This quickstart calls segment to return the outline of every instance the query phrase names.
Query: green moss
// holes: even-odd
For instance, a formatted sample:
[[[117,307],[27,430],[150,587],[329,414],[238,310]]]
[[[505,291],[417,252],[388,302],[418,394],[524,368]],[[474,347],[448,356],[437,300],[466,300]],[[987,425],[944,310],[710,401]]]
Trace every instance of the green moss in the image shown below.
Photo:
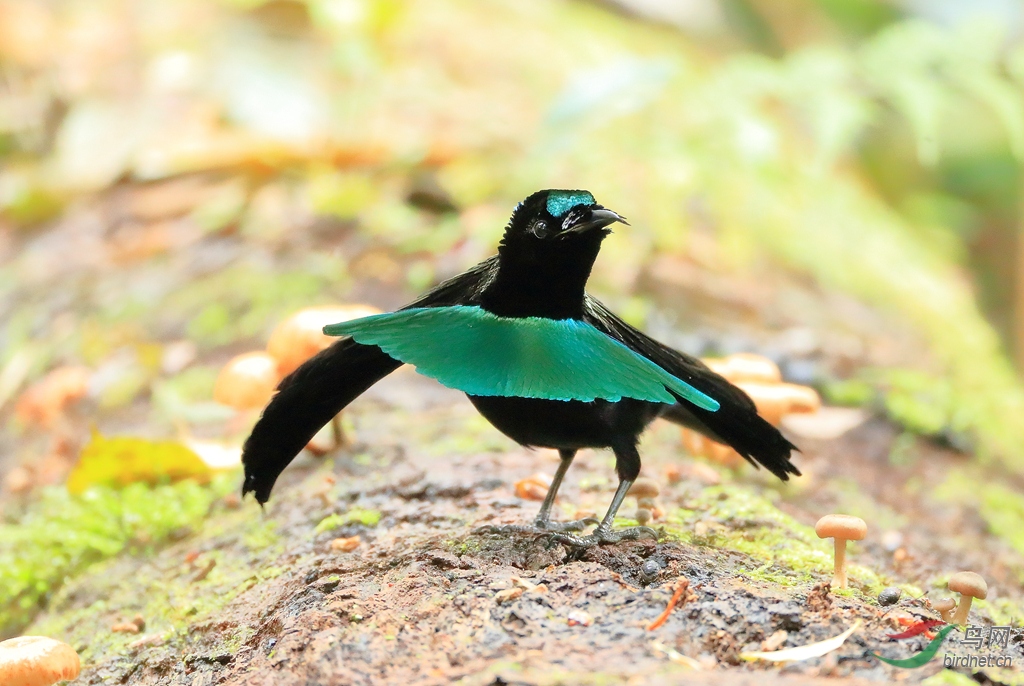
[[[833,570],[833,557],[830,542],[818,539],[812,527],[803,525],[781,511],[768,499],[745,487],[734,485],[724,485],[704,489],[684,506],[668,514],[665,532],[668,536],[685,542],[745,553],[755,564],[744,571],[752,579],[789,586],[811,582]],[[884,580],[871,570],[853,564],[850,573],[851,581],[866,594],[878,593],[886,584]],[[700,537],[694,533],[694,526],[701,521],[708,528]],[[851,546],[854,559],[856,555],[856,546]]]
[[[828,381],[822,389],[825,397],[831,404],[849,406],[865,406],[871,403],[878,395],[873,385],[861,379],[855,379]]]
[[[444,548],[456,555],[470,555],[478,553],[483,549],[479,538],[475,537],[470,537],[462,539],[450,539],[444,542]]]
[[[942,504],[956,504],[976,508],[979,514],[986,523],[991,533],[1003,540],[1021,555],[1024,555],[1024,530],[1019,526],[1024,516],[1024,496],[994,481],[991,475],[981,469],[954,469],[947,474],[945,480],[931,491],[931,498]],[[1018,577],[1024,584],[1024,572],[1019,572]]]
[[[1020,527],[1024,519],[1024,495],[996,483],[988,483],[980,493],[979,514],[983,517],[991,532],[1007,541],[1019,554],[1024,555],[1024,528]]]
[[[356,507],[343,514],[333,514],[321,520],[314,529],[314,535],[318,535],[341,527],[350,524],[356,523],[368,527],[372,527],[377,525],[383,515],[379,511],[363,509]]]
[[[276,545],[281,541],[281,537],[277,532],[278,522],[271,520],[263,522],[262,526],[252,528],[243,535],[241,540],[243,545],[253,551],[267,548]]]
[[[66,579],[80,573],[90,566],[127,550],[145,554],[166,540],[198,525],[206,515],[213,501],[236,487],[234,475],[221,477],[208,487],[189,481],[154,488],[137,482],[121,490],[96,487],[79,496],[72,496],[63,488],[47,488],[25,512],[0,525],[0,635],[22,628]]]
[[[948,669],[945,669],[922,681],[920,686],[976,686],[977,682],[965,674]]]
[[[109,632],[110,624],[140,612],[147,620],[147,633],[163,634],[169,643],[182,645],[212,620],[221,621],[224,607],[255,586],[289,573],[296,566],[308,565],[308,556],[289,560],[289,564],[275,564],[285,550],[287,539],[277,534],[266,538],[263,533],[269,522],[252,516],[252,511],[244,508],[234,511],[219,511],[216,517],[206,518],[201,533],[188,542],[188,550],[205,550],[194,565],[185,562],[184,550],[151,563],[122,556],[99,563],[69,582],[51,599],[49,612],[27,629],[32,633],[59,637],[75,646],[87,665],[124,652],[127,645],[138,637]],[[232,631],[218,631],[217,635],[227,650],[245,641],[252,634],[246,626]],[[216,561],[213,569],[201,580],[195,579],[197,570],[210,561]],[[250,548],[252,542],[260,542],[260,548]]]

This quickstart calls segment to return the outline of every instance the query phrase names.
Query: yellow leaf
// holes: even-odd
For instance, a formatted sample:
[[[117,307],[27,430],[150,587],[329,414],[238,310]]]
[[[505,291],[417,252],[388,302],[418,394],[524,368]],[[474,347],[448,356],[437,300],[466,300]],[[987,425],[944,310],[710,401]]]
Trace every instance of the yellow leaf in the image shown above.
[[[129,437],[107,438],[96,432],[83,450],[78,462],[68,478],[67,487],[72,494],[78,494],[95,485],[122,487],[135,482],[144,482],[153,484],[192,478],[207,480],[212,471],[195,452],[184,445],[173,441],[151,441],[146,439]]]

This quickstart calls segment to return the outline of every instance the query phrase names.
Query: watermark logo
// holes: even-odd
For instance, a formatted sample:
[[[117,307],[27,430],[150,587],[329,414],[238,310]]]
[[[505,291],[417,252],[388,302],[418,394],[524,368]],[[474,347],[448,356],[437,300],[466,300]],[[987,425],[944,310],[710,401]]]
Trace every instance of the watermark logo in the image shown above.
[[[1013,657],[1005,652],[1009,647],[1012,630],[1011,626],[999,626],[985,627],[972,625],[966,627],[960,644],[975,651],[980,651],[987,641],[988,654],[979,655],[965,655],[945,653],[942,658],[943,664],[946,668],[1013,667]],[[936,620],[929,620],[914,624],[902,633],[888,635],[894,639],[899,640],[923,634],[928,635],[934,627],[942,626],[928,645],[917,654],[905,659],[892,659],[873,653],[879,660],[895,667],[911,669],[918,668],[927,664],[936,658],[947,636],[958,627]],[[1002,653],[993,652],[1002,648]]]

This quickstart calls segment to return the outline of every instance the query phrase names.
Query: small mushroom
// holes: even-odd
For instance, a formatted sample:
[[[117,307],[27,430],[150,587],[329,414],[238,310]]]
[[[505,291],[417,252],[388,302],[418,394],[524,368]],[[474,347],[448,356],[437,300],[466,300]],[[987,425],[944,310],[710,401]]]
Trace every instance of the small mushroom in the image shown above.
[[[737,353],[723,358],[711,358],[703,360],[712,370],[734,383],[741,381],[751,381],[769,383],[777,383],[781,381],[781,374],[778,366],[770,359],[760,355],[749,353]]]
[[[309,358],[336,342],[339,338],[324,335],[323,326],[381,313],[379,309],[366,305],[349,305],[347,306],[331,306],[306,308],[295,313],[280,323],[272,332],[267,345],[267,352],[277,360],[278,369],[282,376],[289,374]]]
[[[638,508],[636,512],[635,517],[639,525],[644,526],[648,524],[652,518],[652,514],[651,510],[644,508]]]
[[[279,380],[276,360],[267,353],[261,351],[242,354],[230,360],[220,372],[215,382],[213,396],[216,402],[241,410],[262,408],[272,397]]]
[[[0,684],[7,686],[50,686],[58,681],[75,679],[80,673],[80,660],[75,650],[65,643],[47,637],[31,636],[24,636],[0,642]]]
[[[848,515],[836,514],[823,516],[816,524],[815,531],[819,538],[833,538],[835,554],[834,577],[832,583],[833,587],[843,589],[848,588],[846,567],[846,541],[851,540],[861,540],[866,536],[867,528],[865,522],[860,518]]]
[[[821,399],[817,392],[812,388],[795,384],[781,383],[737,382],[736,386],[745,392],[755,403],[759,415],[774,426],[778,426],[783,416],[793,413],[814,413],[821,407]]]
[[[952,620],[952,616],[953,612],[956,607],[956,602],[951,598],[944,598],[929,603],[932,609],[938,612],[943,621],[950,623]]]
[[[634,481],[627,494],[633,496],[639,499],[646,498],[656,498],[660,493],[660,487],[656,481],[650,478],[644,477],[640,477]]]
[[[987,584],[981,576],[972,572],[960,572],[953,575],[948,582],[949,590],[961,594],[961,598],[951,622],[953,624],[962,625],[966,624],[973,598],[985,599],[987,595]]]
[[[514,484],[515,495],[520,498],[528,500],[543,501],[551,485],[551,477],[542,473],[537,473]]]

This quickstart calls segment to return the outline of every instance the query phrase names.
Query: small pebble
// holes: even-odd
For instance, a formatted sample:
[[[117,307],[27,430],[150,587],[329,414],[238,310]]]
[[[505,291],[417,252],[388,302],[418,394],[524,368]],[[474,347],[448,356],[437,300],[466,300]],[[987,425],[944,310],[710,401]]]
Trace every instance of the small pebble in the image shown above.
[[[573,610],[568,615],[567,621],[569,626],[589,626],[592,624],[593,620],[592,616],[584,610]]]
[[[763,641],[760,647],[760,650],[765,651],[774,651],[780,648],[786,641],[789,635],[787,631],[780,629]]]
[[[890,606],[896,604],[899,600],[902,594],[901,589],[896,587],[888,587],[881,591],[878,597],[879,604],[883,606]]]
[[[660,573],[662,568],[660,563],[653,559],[647,559],[641,566],[639,572],[641,578],[648,582],[652,581]]]

